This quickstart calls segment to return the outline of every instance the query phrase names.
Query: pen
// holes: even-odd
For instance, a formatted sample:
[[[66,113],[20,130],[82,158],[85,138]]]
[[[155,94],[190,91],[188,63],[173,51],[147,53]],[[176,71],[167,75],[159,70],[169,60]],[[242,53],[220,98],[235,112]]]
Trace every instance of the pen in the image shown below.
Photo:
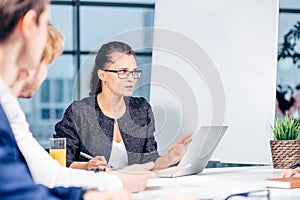
[[[93,159],[95,157],[91,157],[93,156],[87,154],[83,152],[80,152],[80,155],[85,158],[89,159]],[[110,170],[115,170],[113,166],[107,164],[106,167],[112,169]]]
[[[80,152],[80,155],[85,158],[90,159],[92,159],[95,158],[83,152]],[[97,168],[93,168],[92,171],[96,173],[103,171],[105,171],[105,169]]]
[[[81,156],[88,159],[92,159],[95,158],[83,152],[80,152],[80,156]]]

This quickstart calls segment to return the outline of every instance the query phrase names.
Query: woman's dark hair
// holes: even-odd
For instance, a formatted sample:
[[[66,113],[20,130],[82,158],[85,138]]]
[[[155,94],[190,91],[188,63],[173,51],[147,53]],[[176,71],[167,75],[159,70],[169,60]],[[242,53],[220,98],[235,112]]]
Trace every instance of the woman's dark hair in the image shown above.
[[[49,2],[49,0],[1,0],[0,3],[0,42],[3,41],[8,38],[11,33],[12,33],[20,19],[30,10],[35,10],[37,14],[37,23],[38,25],[38,20],[40,15],[45,9],[47,5]]]
[[[115,62],[120,56],[125,55],[131,55],[135,56],[135,54],[131,47],[123,42],[114,41],[105,44],[100,48],[97,54],[95,61],[95,65],[91,75],[90,90],[89,94],[90,96],[101,93],[102,92],[102,88],[101,81],[98,76],[98,70],[107,68],[107,67]]]

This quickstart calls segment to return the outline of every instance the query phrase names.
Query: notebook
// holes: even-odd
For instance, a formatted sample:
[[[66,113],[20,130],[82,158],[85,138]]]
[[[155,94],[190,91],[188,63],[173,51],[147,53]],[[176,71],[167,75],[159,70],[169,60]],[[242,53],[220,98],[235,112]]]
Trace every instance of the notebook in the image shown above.
[[[266,179],[265,183],[266,187],[273,188],[284,188],[288,189],[295,188],[300,188],[300,177],[287,177],[285,178],[274,178]]]
[[[203,171],[212,155],[219,144],[226,131],[229,126],[202,126],[194,135],[192,141],[183,157],[179,163],[177,167],[184,166],[188,166],[177,172],[159,176],[160,177],[175,177],[188,175],[195,174],[199,173]]]

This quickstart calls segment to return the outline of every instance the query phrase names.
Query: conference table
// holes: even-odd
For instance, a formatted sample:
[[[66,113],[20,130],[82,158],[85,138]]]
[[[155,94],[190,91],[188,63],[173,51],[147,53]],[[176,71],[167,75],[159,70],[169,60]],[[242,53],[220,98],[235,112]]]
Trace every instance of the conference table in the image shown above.
[[[172,178],[158,178],[149,180],[146,190],[139,193],[133,194],[133,200],[164,199],[170,200],[175,198],[178,196],[182,196],[186,195],[195,197],[200,200],[209,199],[215,200],[222,199],[232,194],[256,190],[265,189],[265,178],[272,178],[283,170],[279,169],[275,169],[271,166],[256,166],[254,167],[237,167],[215,168],[207,168],[201,173],[194,175]],[[270,188],[271,200],[280,200],[284,199],[289,200],[300,200],[300,189],[284,189]]]

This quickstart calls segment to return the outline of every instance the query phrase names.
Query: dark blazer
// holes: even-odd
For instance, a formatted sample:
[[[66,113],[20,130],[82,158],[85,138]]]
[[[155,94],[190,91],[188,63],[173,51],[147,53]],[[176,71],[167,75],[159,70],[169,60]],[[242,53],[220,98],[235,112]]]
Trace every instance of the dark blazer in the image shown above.
[[[96,94],[78,101],[74,101],[67,109],[62,120],[56,124],[55,129],[56,133],[54,137],[67,137],[67,167],[74,161],[87,161],[87,159],[80,156],[79,153],[82,152],[92,155],[92,156],[101,155],[105,157],[108,162],[109,160],[112,147],[114,123],[114,119],[105,116],[98,105],[96,98]],[[154,137],[154,118],[150,104],[143,98],[125,97],[126,109],[124,115],[117,120],[118,124],[127,152],[129,165],[136,163],[143,163],[151,161],[155,161],[158,156],[157,148],[157,144]]]
[[[63,188],[61,187],[50,189],[42,185],[35,184],[32,178],[27,165],[18,147],[14,137],[6,115],[3,110],[2,106],[0,104],[0,200],[23,200],[27,199],[34,200],[48,200],[65,199],[63,200],[72,199],[81,199],[82,193],[82,188]]]

